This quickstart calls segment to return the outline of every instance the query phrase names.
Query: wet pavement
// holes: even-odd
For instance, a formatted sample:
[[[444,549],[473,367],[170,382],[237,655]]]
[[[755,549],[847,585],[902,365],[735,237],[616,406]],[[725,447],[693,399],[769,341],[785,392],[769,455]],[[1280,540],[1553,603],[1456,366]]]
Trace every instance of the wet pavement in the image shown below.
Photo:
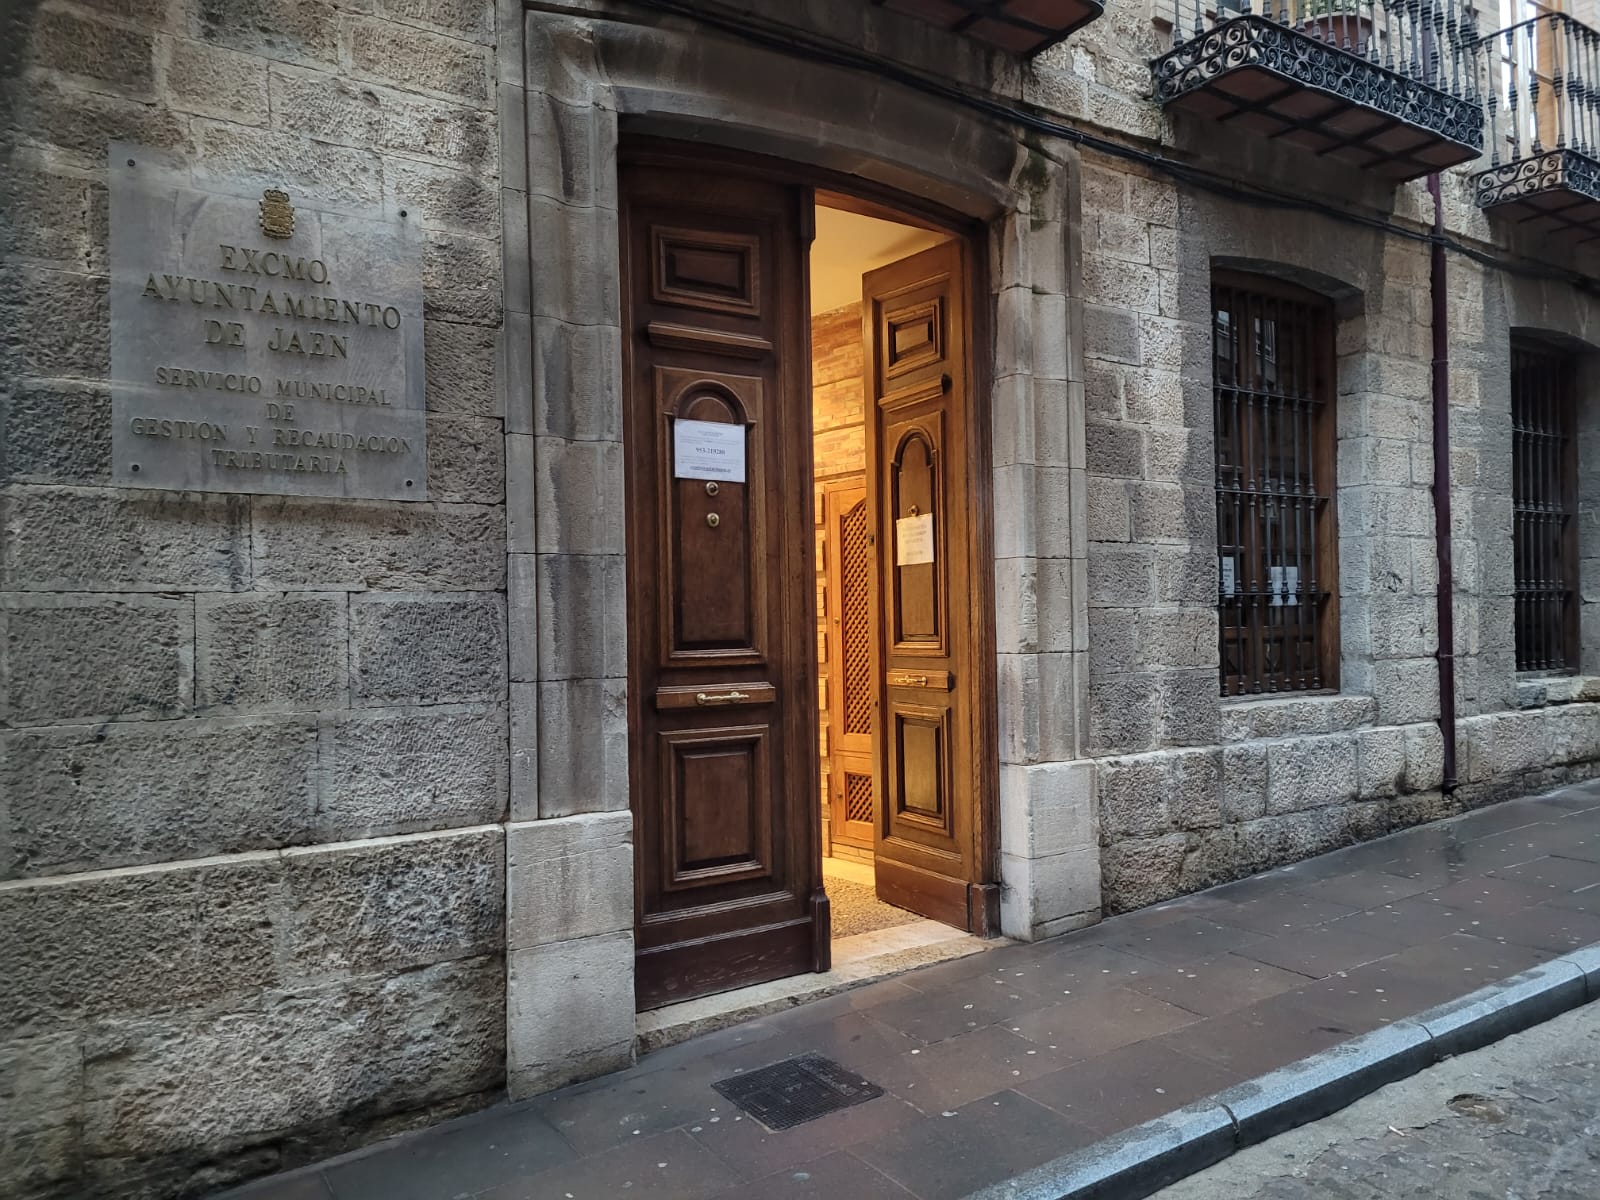
[[[471,1117],[245,1190],[239,1200],[616,1200],[732,1200],[736,1197],[951,1200],[1222,1089],[1600,939],[1600,780],[1405,832],[1121,917],[1046,943],[1005,946],[903,975],[654,1052],[628,1071]],[[823,1054],[885,1090],[882,1097],[773,1133],[712,1090],[716,1081],[807,1052]]]
[[[1156,1194],[1155,1200],[1393,1200],[1397,1198],[1452,1200],[1596,1200],[1600,1187],[1600,1004],[1591,1004],[1489,1047],[1461,1056],[1385,1088],[1334,1115],[1244,1151]]]

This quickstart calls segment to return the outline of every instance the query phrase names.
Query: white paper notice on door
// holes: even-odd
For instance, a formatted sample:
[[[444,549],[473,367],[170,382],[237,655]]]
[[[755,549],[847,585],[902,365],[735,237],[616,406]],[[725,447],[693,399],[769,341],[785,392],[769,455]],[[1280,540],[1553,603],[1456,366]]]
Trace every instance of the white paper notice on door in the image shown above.
[[[674,422],[674,475],[678,478],[744,482],[746,478],[746,427],[742,424],[679,419]]]
[[[898,518],[895,523],[896,566],[905,566],[934,563],[935,559],[934,526],[933,513]]]

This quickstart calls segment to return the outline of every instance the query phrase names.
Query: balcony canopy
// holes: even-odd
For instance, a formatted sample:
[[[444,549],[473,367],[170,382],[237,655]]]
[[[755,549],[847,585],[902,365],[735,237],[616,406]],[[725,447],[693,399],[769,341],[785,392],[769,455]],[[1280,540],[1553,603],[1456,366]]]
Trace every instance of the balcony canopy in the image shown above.
[[[1061,40],[1103,14],[1103,0],[871,0],[876,5],[917,17],[946,31],[960,34],[977,42],[1021,56],[1030,56]]]
[[[1301,145],[1316,153],[1395,181],[1407,180],[1475,158],[1482,150],[1483,114],[1475,72],[1471,13],[1457,0],[1255,0],[1239,0],[1238,8],[1197,0],[1156,0],[1158,12],[1164,7],[1173,25],[1173,48],[1152,64],[1156,100],[1236,129]]]

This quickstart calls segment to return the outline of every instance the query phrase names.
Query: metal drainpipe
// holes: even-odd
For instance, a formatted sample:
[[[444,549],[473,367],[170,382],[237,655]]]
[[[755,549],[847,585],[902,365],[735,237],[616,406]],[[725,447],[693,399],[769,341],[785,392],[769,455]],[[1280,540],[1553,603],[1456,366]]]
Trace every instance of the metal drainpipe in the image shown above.
[[[1453,566],[1452,558],[1449,413],[1449,357],[1448,302],[1441,182],[1438,172],[1428,175],[1428,189],[1433,201],[1433,238],[1431,246],[1430,285],[1432,308],[1432,380],[1433,489],[1436,548],[1439,576],[1437,586],[1439,721],[1443,745],[1442,790],[1448,794],[1457,787],[1455,667],[1454,662]]]

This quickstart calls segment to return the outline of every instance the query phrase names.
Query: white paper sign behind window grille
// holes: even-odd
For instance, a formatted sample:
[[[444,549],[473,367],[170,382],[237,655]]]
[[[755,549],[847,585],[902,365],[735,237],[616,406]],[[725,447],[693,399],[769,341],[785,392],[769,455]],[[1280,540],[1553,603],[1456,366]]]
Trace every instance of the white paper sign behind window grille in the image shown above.
[[[1270,607],[1295,606],[1298,602],[1297,596],[1299,585],[1299,566],[1271,566],[1269,586],[1272,597]]]

